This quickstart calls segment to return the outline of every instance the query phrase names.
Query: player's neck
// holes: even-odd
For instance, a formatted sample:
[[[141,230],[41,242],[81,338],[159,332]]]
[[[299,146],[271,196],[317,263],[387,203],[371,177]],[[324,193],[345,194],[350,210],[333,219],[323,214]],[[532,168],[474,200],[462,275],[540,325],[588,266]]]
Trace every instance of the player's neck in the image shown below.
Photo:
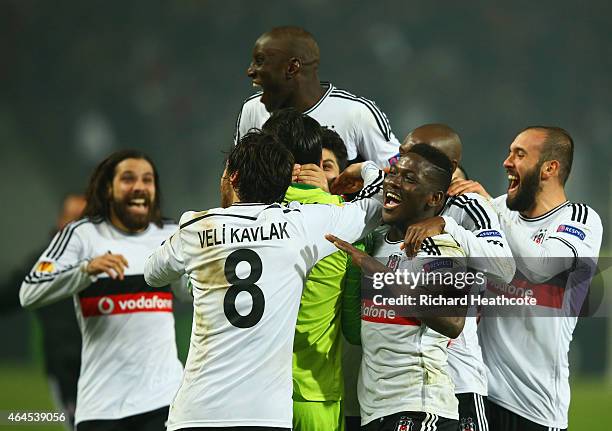
[[[538,192],[533,206],[527,210],[522,212],[521,215],[528,218],[538,217],[557,207],[568,200],[567,199],[563,187],[556,186],[554,187],[544,188]]]
[[[302,83],[299,89],[295,94],[294,98],[291,105],[297,110],[301,112],[304,112],[310,109],[319,102],[325,93],[326,88],[321,86],[318,80],[314,80]]]
[[[401,227],[399,226],[394,225],[390,225],[390,228],[387,234],[387,237],[389,241],[394,242],[400,241],[404,239],[406,232],[406,226]]]

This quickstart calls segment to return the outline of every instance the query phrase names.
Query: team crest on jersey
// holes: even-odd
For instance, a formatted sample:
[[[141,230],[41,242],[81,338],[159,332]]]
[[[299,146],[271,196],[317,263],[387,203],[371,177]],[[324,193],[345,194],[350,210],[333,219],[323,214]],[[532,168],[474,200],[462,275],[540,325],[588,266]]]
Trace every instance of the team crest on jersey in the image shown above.
[[[400,153],[397,153],[397,154],[389,159],[388,160],[390,166],[394,165],[395,164],[399,161],[400,155]]]
[[[428,272],[436,270],[443,268],[451,268],[453,267],[453,263],[451,259],[438,259],[431,261],[423,265],[423,271]]]
[[[391,269],[395,271],[398,269],[401,258],[401,254],[391,254],[393,255],[389,256],[388,261],[386,266]]]
[[[403,416],[402,415],[397,423],[397,426],[395,431],[413,431],[413,427],[414,423],[412,419],[409,417]]]
[[[580,229],[572,226],[566,225],[559,225],[556,231],[566,233],[577,237],[582,240],[584,240],[586,236],[586,234]]]
[[[36,272],[51,273],[53,272],[55,268],[53,263],[48,261],[41,261],[36,268]]]
[[[459,426],[460,431],[474,431],[476,430],[476,426],[472,418],[470,417],[466,417],[468,418],[461,418],[460,423],[460,428]]]
[[[541,244],[542,243],[546,233],[546,229],[541,229],[532,237],[533,241],[537,244]]]

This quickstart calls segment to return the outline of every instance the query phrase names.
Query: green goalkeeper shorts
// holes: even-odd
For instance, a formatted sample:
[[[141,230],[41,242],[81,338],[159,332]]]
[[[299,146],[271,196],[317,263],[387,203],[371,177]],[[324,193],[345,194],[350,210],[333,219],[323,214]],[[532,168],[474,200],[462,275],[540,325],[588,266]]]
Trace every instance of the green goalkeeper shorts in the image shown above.
[[[344,416],[342,406],[342,401],[315,401],[299,400],[294,399],[293,404],[293,431],[344,431]]]

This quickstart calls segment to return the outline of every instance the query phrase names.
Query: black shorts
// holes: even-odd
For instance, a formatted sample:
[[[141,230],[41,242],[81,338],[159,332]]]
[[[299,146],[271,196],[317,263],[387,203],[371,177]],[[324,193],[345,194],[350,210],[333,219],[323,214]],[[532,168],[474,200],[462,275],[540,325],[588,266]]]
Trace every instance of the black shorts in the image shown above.
[[[169,407],[164,407],[159,409],[141,414],[114,420],[95,420],[80,422],[75,429],[78,431],[166,431],[165,423],[168,417]]]
[[[496,428],[490,428],[487,419],[487,402],[486,397],[475,393],[464,393],[455,395],[459,402],[459,422],[458,431],[492,431]]]
[[[359,431],[361,427],[360,426],[360,420],[361,420],[360,416],[346,416],[345,419],[345,431]]]
[[[361,431],[419,431],[423,429],[430,431],[457,431],[458,425],[458,421],[441,417],[433,414],[421,412],[400,412],[395,414],[383,417],[375,420],[361,427]]]
[[[562,429],[549,427],[532,422],[525,418],[498,405],[493,402],[489,401],[488,406],[489,423],[491,431],[567,431],[567,429]]]

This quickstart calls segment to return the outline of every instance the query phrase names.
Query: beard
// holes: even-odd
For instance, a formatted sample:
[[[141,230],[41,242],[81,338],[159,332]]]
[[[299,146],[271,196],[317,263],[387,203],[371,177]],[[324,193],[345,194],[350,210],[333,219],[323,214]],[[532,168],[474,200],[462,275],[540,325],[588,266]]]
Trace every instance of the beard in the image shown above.
[[[111,209],[124,226],[131,232],[135,232],[143,230],[148,226],[151,220],[153,209],[149,194],[143,193],[138,193],[136,194],[129,195],[121,199],[113,199],[111,202]],[[148,211],[142,214],[136,214],[131,212],[129,203],[130,199],[143,198],[147,207]]]
[[[540,186],[540,172],[541,164],[538,164],[535,168],[522,177],[522,181],[514,197],[508,196],[506,202],[508,209],[515,211],[522,212],[527,210],[535,205],[536,195]]]

